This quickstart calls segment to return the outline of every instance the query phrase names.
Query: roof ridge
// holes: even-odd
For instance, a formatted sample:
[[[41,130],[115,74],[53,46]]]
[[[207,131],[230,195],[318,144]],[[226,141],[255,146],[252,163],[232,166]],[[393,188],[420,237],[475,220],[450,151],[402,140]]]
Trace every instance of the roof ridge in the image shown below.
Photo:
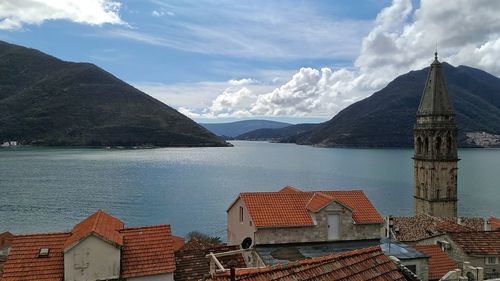
[[[67,234],[71,234],[71,232],[40,232],[38,233],[19,234],[13,234],[14,238],[19,237],[36,236],[42,235],[46,235]]]
[[[102,211],[103,210],[99,209],[98,210],[96,213],[96,217],[93,223],[93,225],[91,229],[91,232],[96,232],[97,224],[99,220],[102,213]]]
[[[158,224],[158,225],[140,226],[128,227],[118,230],[118,232],[130,230],[144,229],[157,228],[162,227],[166,227],[171,228],[171,225],[169,224]]]

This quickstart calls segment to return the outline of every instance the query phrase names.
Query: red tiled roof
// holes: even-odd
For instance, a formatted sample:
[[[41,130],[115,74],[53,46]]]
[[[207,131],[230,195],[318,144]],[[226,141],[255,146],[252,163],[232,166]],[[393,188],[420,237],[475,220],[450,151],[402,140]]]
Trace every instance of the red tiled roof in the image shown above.
[[[309,201],[306,206],[306,209],[312,212],[317,212],[330,203],[333,199],[333,197],[332,197],[320,192],[318,192],[313,194],[313,195]]]
[[[438,280],[442,278],[448,272],[458,268],[456,263],[444,252],[441,249],[438,245],[416,245],[415,248],[429,257],[428,265],[429,267],[429,280]]]
[[[175,269],[175,261],[173,251],[173,242],[169,225],[162,225],[122,229],[124,223],[100,210],[75,226],[72,233],[38,234],[15,236],[12,242],[11,251],[4,265],[3,281],[28,281],[32,280],[51,281],[63,281],[64,269],[64,251],[68,245],[73,245],[93,233],[111,242],[123,245],[121,257],[122,278],[145,276],[167,273],[173,273]],[[49,257],[37,257],[41,248],[49,248]]]
[[[2,281],[28,281],[32,280],[47,281],[59,281],[63,280],[64,270],[64,258],[63,253],[64,243],[71,233],[53,233],[51,234],[39,234],[15,236],[12,242],[11,251],[4,265],[4,272],[2,277]],[[49,253],[47,257],[37,257],[41,248],[49,248]]]
[[[379,246],[372,247],[328,256],[307,259],[292,263],[281,265],[258,268],[236,269],[236,280],[260,281],[281,280],[279,281],[312,280],[342,280],[346,281],[371,280],[387,281],[400,280],[405,280],[395,263],[383,254]],[[229,280],[229,272],[214,274],[212,281],[224,281]]]
[[[314,210],[323,204],[329,196],[330,200],[335,200],[349,208],[353,211],[353,219],[357,224],[383,223],[383,219],[362,191],[318,191],[316,192],[263,192],[241,193],[240,195],[256,227],[279,227],[310,226],[314,225],[313,221],[308,212],[308,207]],[[314,201],[309,206],[310,201]],[[321,193],[321,195],[314,195]]]
[[[489,220],[490,226],[492,231],[493,230],[500,230],[500,218],[492,217],[490,217]]]
[[[67,240],[64,245],[64,249],[67,250],[77,244],[79,241],[92,234],[96,235],[108,242],[113,243],[119,246],[123,246],[123,236],[117,231],[124,228],[124,223],[118,219],[108,214],[101,210],[98,211],[82,221],[76,225],[71,232],[71,236]]]
[[[500,231],[479,231],[475,232],[462,232],[448,233],[450,239],[459,245],[464,252],[468,254],[479,255],[500,255]]]
[[[172,235],[173,249],[174,251],[178,251],[179,250],[185,245],[185,241],[183,237],[176,236]]]
[[[240,249],[238,245],[233,246],[219,245],[209,245],[196,242],[192,244],[190,240],[186,245],[187,247],[175,252],[176,266],[176,270],[174,274],[174,280],[179,281],[196,281],[201,280],[204,275],[210,273],[210,260],[205,256],[211,252],[214,253],[219,253],[237,250]],[[225,268],[229,268],[228,264],[230,260],[235,260],[237,264],[236,267],[246,267],[244,259],[241,253],[227,256],[219,257],[217,258]]]
[[[123,236],[123,247],[121,261],[122,278],[127,278],[167,273],[172,273],[175,269],[175,263],[170,226],[168,225],[158,225],[155,226],[131,228],[127,228],[120,231]]]
[[[481,218],[462,218],[458,219],[456,218],[436,217],[425,214],[421,214],[411,217],[393,217],[395,235],[397,240],[407,242],[420,240],[424,239],[449,232],[478,231],[483,230],[484,220]]]

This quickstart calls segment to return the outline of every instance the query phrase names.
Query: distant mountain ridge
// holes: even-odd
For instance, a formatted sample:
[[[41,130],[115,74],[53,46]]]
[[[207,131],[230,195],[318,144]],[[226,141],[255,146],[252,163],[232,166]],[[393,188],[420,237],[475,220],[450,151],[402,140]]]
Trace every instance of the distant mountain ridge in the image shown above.
[[[269,129],[282,128],[293,124],[287,123],[268,120],[243,120],[241,121],[232,122],[224,123],[202,123],[200,124],[209,130],[213,133],[219,136],[224,136],[233,138],[237,136],[254,130],[261,129]]]
[[[245,134],[255,139],[264,138],[273,135],[278,137],[273,141],[294,142],[298,144],[332,147],[409,147],[413,146],[413,127],[415,123],[417,109],[429,70],[429,67],[416,71],[412,71],[396,78],[381,90],[364,99],[349,106],[337,114],[330,120],[313,127],[301,134],[291,130],[291,134],[283,134],[282,130],[255,131]],[[484,71],[466,66],[455,67],[443,62],[443,70],[449,94],[454,105],[459,130],[460,146],[497,146],[500,142],[500,79]]]
[[[56,145],[99,146],[138,146],[142,145],[163,146],[224,146],[228,144],[174,109],[140,91],[93,64],[66,62],[36,50],[0,41],[0,141],[15,140],[30,144]]]
[[[248,132],[237,136],[236,139],[241,140],[257,140],[262,141],[283,142],[288,143],[292,142],[296,142],[296,138],[302,134],[307,132],[311,130],[320,124],[305,123],[300,124],[292,125],[286,127],[275,129],[268,129],[270,128],[263,129],[259,129]]]

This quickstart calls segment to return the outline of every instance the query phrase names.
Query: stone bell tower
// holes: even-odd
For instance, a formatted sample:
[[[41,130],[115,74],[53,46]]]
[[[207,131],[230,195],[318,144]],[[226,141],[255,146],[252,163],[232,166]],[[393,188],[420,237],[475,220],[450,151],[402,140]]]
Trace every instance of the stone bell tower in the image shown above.
[[[415,214],[426,214],[441,217],[457,217],[457,164],[459,160],[457,152],[457,135],[458,131],[453,108],[449,98],[442,71],[442,65],[438,60],[436,51],[435,58],[431,66],[417,113],[416,123],[414,127],[414,184]]]

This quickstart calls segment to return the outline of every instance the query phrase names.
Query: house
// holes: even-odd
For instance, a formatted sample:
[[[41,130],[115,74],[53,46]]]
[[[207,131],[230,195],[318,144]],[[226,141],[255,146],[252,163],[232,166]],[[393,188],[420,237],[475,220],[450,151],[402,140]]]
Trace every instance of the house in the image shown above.
[[[445,253],[457,263],[461,268],[465,264],[469,264],[474,267],[479,267],[484,269],[484,275],[485,279],[500,278],[500,231],[467,231],[465,232],[451,232],[426,239],[418,241],[417,245],[437,244],[443,249]]]
[[[421,252],[429,257],[428,264],[428,280],[431,281],[439,280],[451,271],[453,271],[458,268],[458,264],[454,261],[442,250],[440,246],[433,244],[435,245],[419,245],[414,248],[420,252]]]
[[[214,273],[211,278],[206,280],[215,281],[244,280],[250,281],[271,280],[289,281],[302,280],[341,280],[345,281],[356,280],[378,280],[382,281],[387,280],[419,280],[405,274],[409,272],[404,272],[395,262],[383,254],[379,246],[376,246],[367,248],[338,254],[300,260],[296,262],[258,268],[235,269],[234,274],[234,279],[231,279],[231,272]]]
[[[13,238],[10,253],[4,265],[2,281],[57,280],[73,281],[86,280],[173,280],[175,265],[172,236],[169,225],[160,225],[140,227],[125,228],[123,222],[99,209],[98,211],[74,226],[70,232],[40,234],[18,235]]]
[[[228,240],[228,245],[241,245],[245,248],[260,244],[270,244],[331,241],[380,239],[383,219],[362,191],[357,190],[351,191],[315,191],[305,192],[291,186],[287,186],[277,192],[257,192],[241,193],[227,210]]]

